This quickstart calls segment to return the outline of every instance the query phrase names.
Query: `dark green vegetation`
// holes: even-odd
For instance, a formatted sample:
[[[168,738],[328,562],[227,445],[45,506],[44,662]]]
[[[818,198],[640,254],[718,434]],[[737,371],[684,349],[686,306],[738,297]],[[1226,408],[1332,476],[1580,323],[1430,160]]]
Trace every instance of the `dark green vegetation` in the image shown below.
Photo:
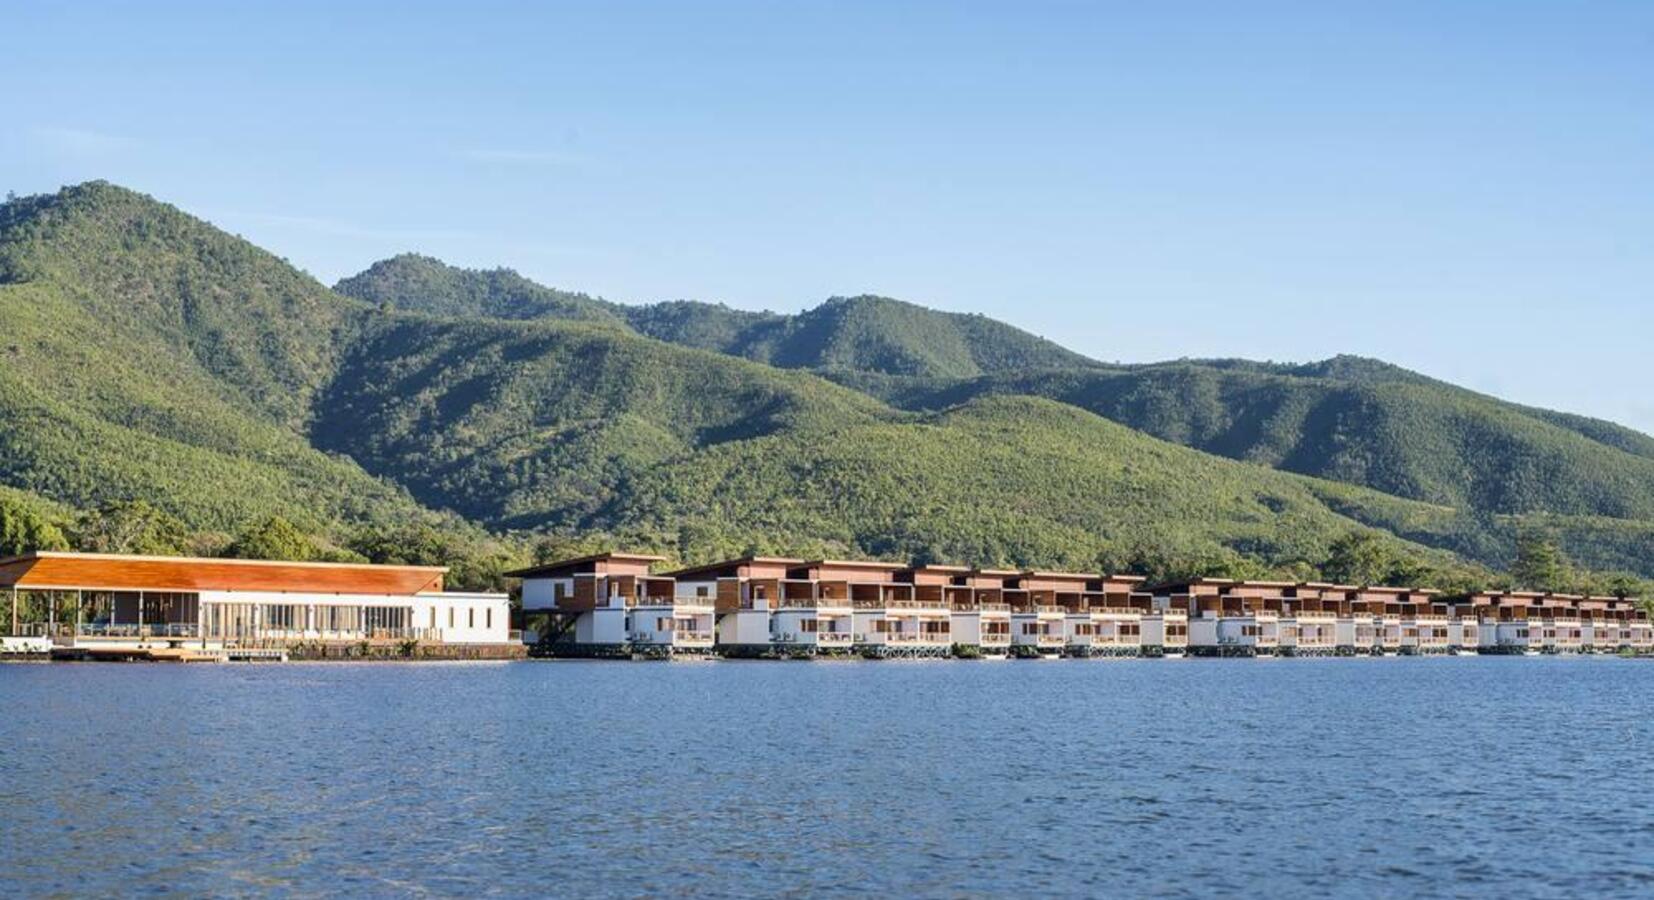
[[[1518,521],[1578,563],[1542,569],[1561,584],[1606,583],[1588,569],[1654,570],[1654,440],[1608,423],[1513,406],[1372,361],[1341,358],[1297,368],[1234,361],[1109,367],[988,318],[940,313],[882,298],[836,299],[794,317],[686,302],[631,307],[543,287],[505,270],[475,273],[411,255],[384,261],[330,291],[270,254],[147,197],[96,182],[0,207],[0,553],[25,546],[459,564],[454,583],[482,586],[519,561],[616,542],[692,560],[747,550],[1132,570],[1158,577],[1211,574],[1429,581],[1451,588],[1494,582],[1516,559]]]
[[[940,312],[882,297],[835,298],[795,317],[735,310],[723,305],[681,301],[642,306],[615,304],[540,286],[509,270],[478,271],[455,268],[424,256],[404,255],[383,261],[335,286],[340,293],[382,306],[452,316],[486,316],[514,319],[546,318],[603,321],[626,325],[639,334],[680,345],[738,356],[777,367],[938,378],[956,378],[1045,367],[1092,367],[1098,364],[1051,342],[983,316]]]

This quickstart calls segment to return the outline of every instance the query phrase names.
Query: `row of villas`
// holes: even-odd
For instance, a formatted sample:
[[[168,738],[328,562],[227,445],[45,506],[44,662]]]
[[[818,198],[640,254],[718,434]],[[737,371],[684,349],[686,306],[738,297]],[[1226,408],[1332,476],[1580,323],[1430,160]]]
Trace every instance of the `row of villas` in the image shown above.
[[[656,574],[663,557],[605,552],[510,573],[522,579],[524,616],[545,616],[544,640],[558,652],[579,655],[652,655],[940,657],[954,655],[994,657],[1414,655],[1472,653],[1654,652],[1654,627],[1636,602],[1617,598],[1528,593],[1486,593],[1448,601],[1428,589],[1209,579],[1151,586],[1132,576],[751,556]]]

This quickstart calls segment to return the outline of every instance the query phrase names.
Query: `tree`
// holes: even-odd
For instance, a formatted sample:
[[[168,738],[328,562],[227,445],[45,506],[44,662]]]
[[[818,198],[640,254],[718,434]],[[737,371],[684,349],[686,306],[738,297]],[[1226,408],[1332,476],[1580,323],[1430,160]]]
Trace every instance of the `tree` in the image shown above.
[[[1387,543],[1374,532],[1351,532],[1331,542],[1328,558],[1321,567],[1323,576],[1332,581],[1345,584],[1368,585],[1383,583],[1397,567],[1398,561]]]
[[[1549,533],[1537,528],[1523,528],[1517,536],[1517,556],[1512,568],[1512,577],[1517,588],[1538,591],[1562,591],[1570,589],[1573,579],[1571,566],[1563,552]]]
[[[225,551],[226,556],[247,559],[305,561],[317,559],[321,555],[313,539],[280,515],[274,515],[243,532]]]
[[[151,555],[179,555],[185,553],[191,539],[189,529],[181,520],[140,500],[110,502],[96,511],[82,515],[74,534],[74,544],[81,550],[91,552]]]
[[[68,549],[69,545],[64,534],[58,526],[44,518],[33,508],[10,498],[0,498],[0,557],[7,557],[35,551]]]

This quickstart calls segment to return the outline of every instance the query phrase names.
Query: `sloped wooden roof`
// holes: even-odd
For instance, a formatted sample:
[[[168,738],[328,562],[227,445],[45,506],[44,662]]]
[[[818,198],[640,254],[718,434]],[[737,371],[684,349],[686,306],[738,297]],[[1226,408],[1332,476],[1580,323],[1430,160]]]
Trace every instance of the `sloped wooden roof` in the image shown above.
[[[325,563],[41,552],[0,561],[0,588],[171,591],[260,591],[317,593],[409,595],[441,591],[446,567],[376,565],[348,563]]]

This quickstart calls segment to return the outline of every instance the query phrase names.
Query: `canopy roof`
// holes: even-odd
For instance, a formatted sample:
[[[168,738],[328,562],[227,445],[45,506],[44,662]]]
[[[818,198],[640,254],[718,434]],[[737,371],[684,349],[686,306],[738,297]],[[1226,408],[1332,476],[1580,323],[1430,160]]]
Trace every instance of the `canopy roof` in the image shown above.
[[[0,561],[0,588],[78,590],[186,591],[262,591],[316,593],[408,595],[441,591],[446,567],[377,565],[350,563],[328,563],[47,552],[38,552]]]

